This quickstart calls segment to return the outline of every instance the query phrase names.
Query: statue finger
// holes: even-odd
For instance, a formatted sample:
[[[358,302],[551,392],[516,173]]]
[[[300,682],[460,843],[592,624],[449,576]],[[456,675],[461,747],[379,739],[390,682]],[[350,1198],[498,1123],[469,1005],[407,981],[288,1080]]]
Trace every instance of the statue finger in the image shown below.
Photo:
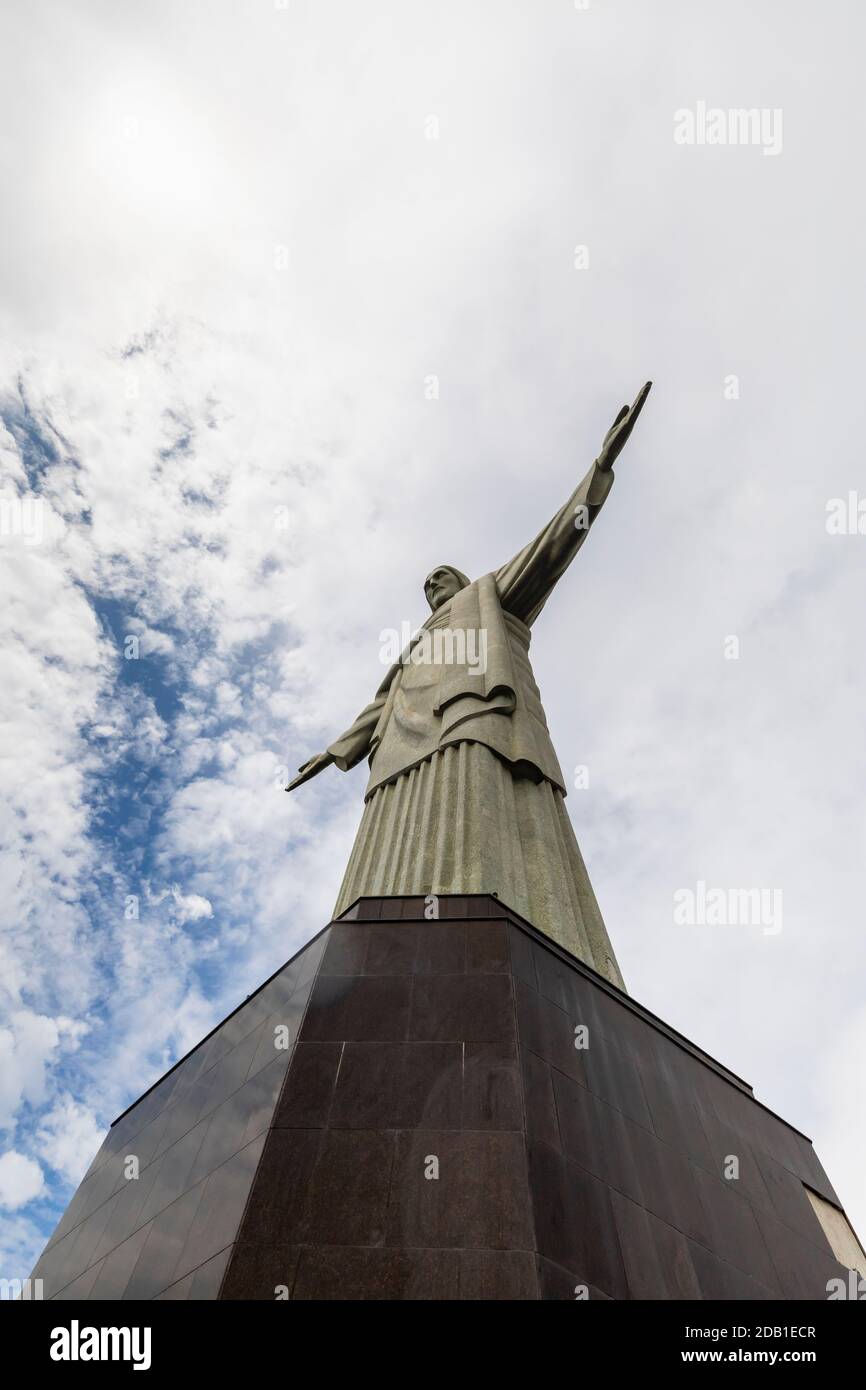
[[[287,792],[291,790],[308,780],[311,774],[311,765],[316,759],[311,759],[299,768],[298,772],[294,779],[290,782],[286,788]]]
[[[633,420],[637,418],[645,403],[652,385],[652,381],[648,381],[644,385],[636,397],[633,405],[631,408],[631,413]]]

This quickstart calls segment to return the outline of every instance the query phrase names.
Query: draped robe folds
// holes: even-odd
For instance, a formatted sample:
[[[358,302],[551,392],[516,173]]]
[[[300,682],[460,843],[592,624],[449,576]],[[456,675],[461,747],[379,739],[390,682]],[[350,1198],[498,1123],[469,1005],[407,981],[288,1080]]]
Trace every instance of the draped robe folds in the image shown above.
[[[327,750],[342,771],[368,757],[370,767],[363,816],[334,913],[339,916],[360,896],[494,893],[538,928],[620,987],[625,988],[564,803],[566,785],[551,739],[529,657],[531,628],[557,582],[578,551],[612,486],[613,474],[594,465],[573,494],[538,536],[507,564],[463,588],[431,615],[383,680],[372,702]]]

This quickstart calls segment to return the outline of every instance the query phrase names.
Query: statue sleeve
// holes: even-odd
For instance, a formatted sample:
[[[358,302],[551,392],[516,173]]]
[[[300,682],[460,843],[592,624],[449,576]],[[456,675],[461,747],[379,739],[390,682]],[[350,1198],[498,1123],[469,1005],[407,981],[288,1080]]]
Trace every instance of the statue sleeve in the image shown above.
[[[494,573],[502,607],[529,625],[533,623],[559,579],[568,567],[585,539],[611,488],[614,476],[612,470],[600,470],[595,463],[565,504],[539,534],[510,561]]]
[[[368,704],[346,731],[325,750],[333,757],[336,766],[343,772],[350,770],[370,751],[371,742],[385,704],[396,667],[392,667],[376,694],[373,701]]]

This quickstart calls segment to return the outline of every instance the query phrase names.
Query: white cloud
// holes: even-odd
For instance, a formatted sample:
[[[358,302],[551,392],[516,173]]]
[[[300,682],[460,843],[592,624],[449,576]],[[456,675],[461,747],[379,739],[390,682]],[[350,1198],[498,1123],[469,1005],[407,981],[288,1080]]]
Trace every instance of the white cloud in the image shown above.
[[[85,1173],[104,1136],[104,1128],[99,1125],[93,1112],[70,1096],[62,1097],[42,1118],[35,1136],[36,1149],[42,1161],[61,1175],[71,1184],[77,1184]]]
[[[178,920],[182,922],[202,920],[213,916],[213,908],[208,899],[197,894],[184,895],[176,886],[171,890]]]
[[[22,1207],[43,1193],[44,1181],[42,1171],[38,1163],[21,1153],[13,1150],[0,1154],[0,1206],[12,1210]]]
[[[55,1020],[26,1010],[16,1010],[9,1015],[7,1025],[0,1032],[0,1128],[9,1128],[22,1101],[36,1106],[43,1100],[46,1088],[46,1067],[57,1047],[60,1037],[60,1031]]]

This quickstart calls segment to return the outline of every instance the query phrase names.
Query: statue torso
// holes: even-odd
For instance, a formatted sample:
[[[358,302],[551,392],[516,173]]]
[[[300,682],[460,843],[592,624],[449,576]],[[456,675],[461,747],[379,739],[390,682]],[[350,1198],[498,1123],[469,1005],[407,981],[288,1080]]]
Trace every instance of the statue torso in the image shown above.
[[[425,626],[420,653],[417,647],[397,672],[375,733],[367,795],[431,756],[439,749],[465,740],[483,744],[507,762],[516,775],[548,780],[565,792],[564,780],[550,740],[541,699],[529,658],[530,628],[502,609],[492,576],[485,576],[437,611]],[[485,671],[477,669],[483,653]]]

